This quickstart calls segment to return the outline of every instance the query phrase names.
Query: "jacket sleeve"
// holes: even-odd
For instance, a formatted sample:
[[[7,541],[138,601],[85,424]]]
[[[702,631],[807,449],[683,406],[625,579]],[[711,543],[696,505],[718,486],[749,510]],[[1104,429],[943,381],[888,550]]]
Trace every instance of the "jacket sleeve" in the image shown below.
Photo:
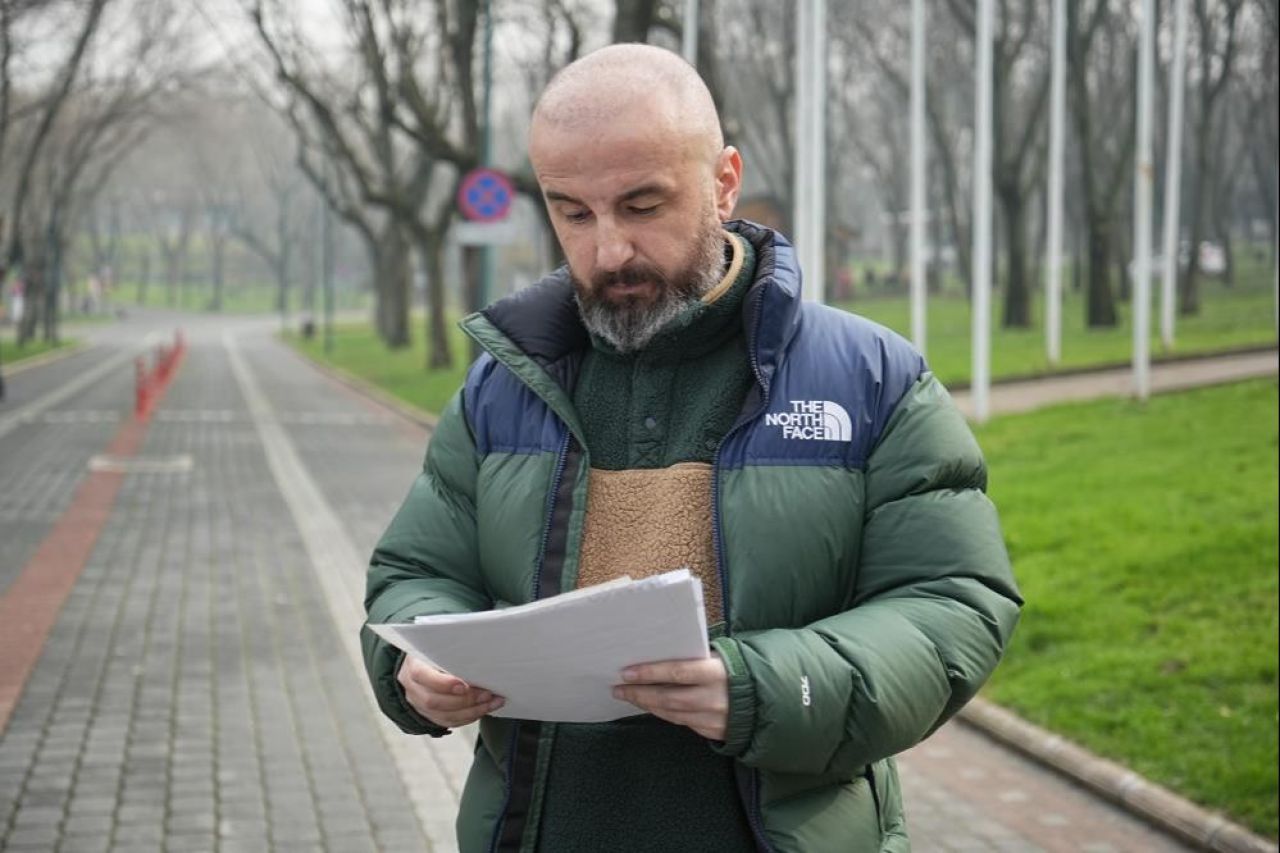
[[[862,545],[851,609],[801,628],[745,632],[714,641],[730,674],[730,723],[722,751],[750,765],[781,772],[844,775],[916,744],[946,721],[975,694],[997,665],[1016,623],[1021,605],[994,506],[986,496],[986,467],[974,437],[943,387],[927,372],[904,395],[868,460],[866,469]]]
[[[461,392],[449,402],[431,439],[423,467],[405,500],[375,548],[368,573],[365,602],[368,624],[409,622],[419,615],[479,611],[493,607],[479,577],[475,501],[478,465],[475,444],[462,411]],[[364,626],[360,632],[365,663],[379,706],[404,732],[437,736],[448,733],[419,715],[407,703],[396,675],[404,654]]]

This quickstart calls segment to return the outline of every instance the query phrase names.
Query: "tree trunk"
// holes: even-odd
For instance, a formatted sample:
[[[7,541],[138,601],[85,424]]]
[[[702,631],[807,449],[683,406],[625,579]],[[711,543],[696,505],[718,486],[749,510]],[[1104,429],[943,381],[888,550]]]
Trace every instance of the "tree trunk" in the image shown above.
[[[281,244],[276,266],[277,290],[276,308],[281,317],[282,323],[287,326],[289,310],[289,288],[291,273],[291,261],[292,253],[287,240]]]
[[[135,301],[140,306],[145,305],[148,287],[150,282],[151,272],[151,255],[149,249],[144,247],[142,251],[140,262],[139,276],[136,285]]]
[[[1229,211],[1223,210],[1215,219],[1215,234],[1217,241],[1222,248],[1224,265],[1223,274],[1223,285],[1229,289],[1235,286],[1235,270],[1233,244]]]
[[[223,307],[224,269],[225,239],[215,239],[212,243],[212,276],[213,292],[208,307],[210,311],[220,312]]]
[[[1088,266],[1086,320],[1088,328],[1113,327],[1118,323],[1114,295],[1109,280],[1109,273],[1111,249],[1110,244],[1110,225],[1095,215],[1091,215],[1087,224]]]
[[[895,217],[891,222],[891,242],[893,269],[891,273],[894,289],[898,288],[908,279],[908,229],[900,224]]]
[[[1204,236],[1204,217],[1205,195],[1210,166],[1209,157],[1208,122],[1202,120],[1196,129],[1196,148],[1195,165],[1189,197],[1190,211],[1188,259],[1179,284],[1178,313],[1183,316],[1194,315],[1200,313],[1199,285],[1199,248]]]
[[[649,30],[656,14],[658,4],[657,0],[617,0],[613,30],[613,43],[639,42],[647,42]]]
[[[1027,278],[1026,239],[1026,229],[1024,219],[1025,198],[1016,180],[998,183],[996,190],[1000,201],[1006,242],[1005,298],[1004,303],[1003,326],[1007,328],[1028,328],[1030,324],[1030,295]]]
[[[25,309],[17,331],[17,345],[20,349],[34,338],[37,327],[41,320],[45,303],[45,280],[43,260],[36,259],[41,252],[33,253],[32,261],[24,267],[23,276],[25,283],[24,299]]]
[[[45,278],[45,293],[42,329],[44,342],[55,345],[59,342],[58,325],[60,308],[61,254],[59,246],[55,240],[47,249],[50,259]]]
[[[376,302],[375,313],[375,325],[380,338],[389,349],[397,349],[409,346],[411,339],[409,325],[409,314],[410,276],[408,247],[401,228],[393,221],[388,221],[379,235],[378,242],[372,258],[375,277],[374,288]]]
[[[483,309],[482,278],[482,256],[480,247],[474,246],[465,246],[462,252],[462,261],[464,280],[464,300],[465,310],[470,313]],[[470,359],[474,360],[480,357],[483,351],[477,342],[472,340],[470,350]]]
[[[1130,262],[1133,258],[1133,254],[1126,242],[1126,237],[1118,228],[1110,240],[1112,260],[1114,264],[1118,283],[1117,295],[1120,302],[1132,305],[1133,286],[1132,277],[1130,273]]]
[[[443,255],[444,243],[443,234],[431,233],[420,241],[420,252],[426,279],[426,300],[427,370],[447,369],[453,366],[453,358],[449,340],[449,332],[446,314],[446,308]]]

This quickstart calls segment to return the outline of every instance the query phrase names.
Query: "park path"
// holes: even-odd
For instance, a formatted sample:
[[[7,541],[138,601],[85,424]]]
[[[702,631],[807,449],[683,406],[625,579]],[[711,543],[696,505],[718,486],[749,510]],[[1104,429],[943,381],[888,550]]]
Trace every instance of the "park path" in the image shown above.
[[[452,850],[452,820],[473,743],[466,732],[436,741],[402,736],[375,712],[359,663],[356,644],[364,559],[417,472],[428,435],[423,429],[326,377],[272,338],[273,322],[182,319],[190,346],[185,362],[131,451],[104,468],[101,458],[131,424],[132,354],[149,336],[168,335],[179,318],[148,315],[91,333],[95,344],[84,352],[9,377],[10,396],[0,409],[0,607],[26,612],[12,597],[43,550],[53,546],[97,476],[114,477],[115,497],[97,515],[65,600],[32,654],[32,665],[0,730],[0,850],[205,850]],[[952,723],[901,759],[909,824],[917,850],[1153,851],[1187,848],[962,723]]]

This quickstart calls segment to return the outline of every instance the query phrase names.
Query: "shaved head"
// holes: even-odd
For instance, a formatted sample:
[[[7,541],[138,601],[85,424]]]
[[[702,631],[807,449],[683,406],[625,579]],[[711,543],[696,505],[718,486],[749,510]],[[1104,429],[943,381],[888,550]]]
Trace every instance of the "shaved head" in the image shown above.
[[[552,78],[535,106],[531,127],[531,148],[537,149],[538,137],[550,128],[578,133],[592,133],[603,127],[632,123],[661,134],[695,156],[712,159],[725,147],[714,100],[702,79],[689,63],[668,50],[642,44],[616,44],[597,50],[565,67]]]
[[[590,330],[623,352],[639,350],[673,319],[715,288],[725,266],[726,237],[721,226],[731,215],[740,187],[742,159],[734,147],[725,147],[713,98],[693,67],[671,52],[646,45],[627,44],[602,48],[569,65],[552,79],[535,107],[529,138],[529,156],[542,191],[550,220],[566,256],[582,320]]]

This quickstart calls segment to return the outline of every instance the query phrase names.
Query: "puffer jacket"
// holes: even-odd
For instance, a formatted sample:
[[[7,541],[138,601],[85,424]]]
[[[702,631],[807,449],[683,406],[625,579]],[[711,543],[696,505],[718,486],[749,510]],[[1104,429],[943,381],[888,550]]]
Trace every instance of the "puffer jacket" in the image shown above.
[[[1021,608],[994,506],[985,495],[986,465],[968,426],[916,351],[896,334],[857,316],[802,301],[794,251],[778,233],[740,220],[727,226],[752,242],[759,260],[742,312],[755,384],[714,458],[713,539],[722,593],[723,623],[712,627],[713,644],[729,670],[731,710],[726,740],[712,747],[735,759],[739,792],[760,850],[813,852],[909,850],[893,755],[923,740],[974,695],[997,665]],[[373,553],[365,604],[371,623],[409,621],[418,615],[483,610],[531,601],[575,588],[590,463],[570,395],[589,339],[580,322],[567,273],[563,270],[463,321],[464,329],[487,350],[441,417],[420,476]],[[549,751],[555,747],[556,724],[485,718],[456,824],[462,851],[535,850]],[[407,733],[445,734],[410,708],[395,678],[402,654],[365,629],[362,636],[367,669],[383,711]]]

